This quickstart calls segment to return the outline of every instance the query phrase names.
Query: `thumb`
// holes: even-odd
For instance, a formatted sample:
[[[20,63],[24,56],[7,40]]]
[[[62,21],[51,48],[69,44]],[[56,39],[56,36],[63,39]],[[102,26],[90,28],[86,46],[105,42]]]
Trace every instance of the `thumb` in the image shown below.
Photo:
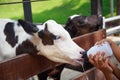
[[[109,55],[108,57],[105,58],[105,63],[107,63],[107,65],[110,59]]]

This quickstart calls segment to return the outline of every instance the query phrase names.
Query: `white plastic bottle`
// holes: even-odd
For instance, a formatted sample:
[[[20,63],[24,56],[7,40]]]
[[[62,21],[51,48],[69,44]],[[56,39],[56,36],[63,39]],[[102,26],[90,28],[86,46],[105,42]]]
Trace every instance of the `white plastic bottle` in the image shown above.
[[[95,45],[88,50],[87,52],[87,56],[91,55],[89,54],[95,55],[98,51],[103,52],[104,51],[105,52],[105,56],[103,57],[112,56],[113,54],[113,52],[111,47],[109,43],[107,42],[106,42],[101,45]]]

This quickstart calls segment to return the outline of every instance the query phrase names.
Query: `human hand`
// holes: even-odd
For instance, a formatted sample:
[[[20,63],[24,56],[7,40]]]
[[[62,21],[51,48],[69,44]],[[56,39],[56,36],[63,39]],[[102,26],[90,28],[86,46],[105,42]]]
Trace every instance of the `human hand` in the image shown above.
[[[108,42],[110,45],[114,42],[112,40],[105,38],[107,39],[102,39],[102,40],[95,43],[95,45],[101,45],[106,42]]]
[[[104,73],[112,73],[113,71],[113,70],[109,65],[109,57],[104,58],[105,53],[103,52],[99,53],[101,52],[97,52],[93,57],[90,53],[89,58],[89,62],[95,66],[95,67],[99,69]]]

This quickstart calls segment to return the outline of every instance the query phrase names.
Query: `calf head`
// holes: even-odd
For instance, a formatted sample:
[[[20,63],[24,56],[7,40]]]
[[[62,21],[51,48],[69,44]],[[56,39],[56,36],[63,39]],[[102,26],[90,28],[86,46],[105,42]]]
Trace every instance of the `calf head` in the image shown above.
[[[36,50],[34,50],[38,55],[42,55],[55,62],[66,63],[68,63],[74,65],[81,63],[78,61],[81,59],[82,55],[81,56],[80,52],[85,51],[83,49],[79,47],[76,43],[74,43],[69,34],[61,25],[56,23],[55,21],[51,20],[46,21],[43,25],[39,26],[35,26],[34,24],[21,20],[19,20],[19,22],[22,26],[25,31],[26,32],[32,36],[29,42],[32,42],[28,44],[30,44],[36,48]],[[20,49],[20,45],[19,48],[17,49]]]
[[[98,15],[86,16],[74,15],[70,17],[67,22],[65,28],[70,34],[72,38],[80,35],[84,35],[83,34],[91,32],[96,31],[102,28],[102,16],[100,15]]]

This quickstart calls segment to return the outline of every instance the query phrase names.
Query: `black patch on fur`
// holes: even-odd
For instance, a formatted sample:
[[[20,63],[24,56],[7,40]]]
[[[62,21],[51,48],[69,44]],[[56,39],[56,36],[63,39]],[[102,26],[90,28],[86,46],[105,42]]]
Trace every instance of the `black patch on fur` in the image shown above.
[[[32,34],[31,35],[39,30],[36,26],[36,25],[26,21],[19,19],[18,21],[21,26],[22,26],[26,33],[27,32],[28,34]]]
[[[14,27],[14,23],[12,22],[8,22],[5,26],[4,33],[6,36],[6,40],[13,48],[15,46],[18,41],[18,36],[15,36]]]
[[[69,17],[67,21],[67,22],[64,28],[66,29],[64,30],[67,30],[71,37],[71,38],[75,37],[75,35],[77,31],[77,30],[74,26],[74,24],[73,24],[71,19]]]
[[[19,55],[24,53],[33,54],[37,54],[38,50],[37,50],[35,45],[30,41],[27,39],[27,40],[22,42],[22,44],[18,45],[18,47],[16,49],[16,55]]]
[[[88,33],[96,31],[102,28],[102,16],[97,15],[94,15],[90,16],[77,16],[71,19],[69,17],[68,20],[66,24],[65,28],[69,33],[72,38],[78,36]]]
[[[49,31],[47,27],[47,24],[45,24],[45,29],[38,32],[38,36],[42,39],[42,43],[45,45],[53,45],[54,44],[54,40],[58,39],[60,38],[50,32]]]

